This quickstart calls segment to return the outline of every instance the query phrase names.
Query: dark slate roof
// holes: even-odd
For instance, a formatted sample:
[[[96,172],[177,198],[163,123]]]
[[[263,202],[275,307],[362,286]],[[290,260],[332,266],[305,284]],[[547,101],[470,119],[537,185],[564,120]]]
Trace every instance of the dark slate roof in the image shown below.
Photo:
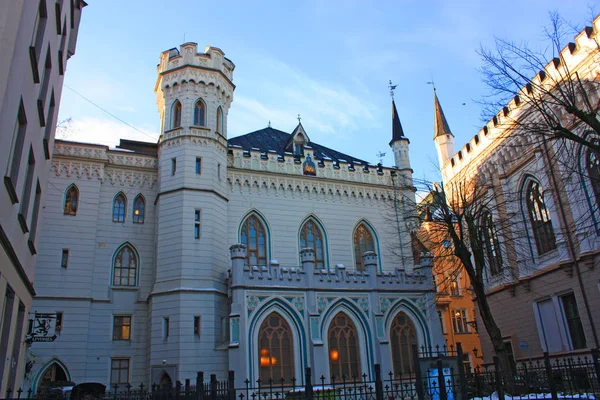
[[[405,136],[403,130],[398,114],[394,100],[392,102],[392,139],[390,142],[390,146],[394,142],[398,140],[409,140]]]
[[[243,135],[228,139],[228,147],[233,148],[237,147],[249,151],[251,150],[265,152],[274,151],[279,155],[284,155],[285,152],[291,152],[291,149],[286,151],[286,146],[289,142],[292,135],[288,133],[269,127]],[[304,148],[312,148],[315,159],[331,160],[336,161],[344,160],[349,163],[368,165],[368,162],[358,158],[330,149],[311,141]]]
[[[450,129],[438,99],[436,92],[434,90],[434,139],[439,136],[448,135],[453,135]]]

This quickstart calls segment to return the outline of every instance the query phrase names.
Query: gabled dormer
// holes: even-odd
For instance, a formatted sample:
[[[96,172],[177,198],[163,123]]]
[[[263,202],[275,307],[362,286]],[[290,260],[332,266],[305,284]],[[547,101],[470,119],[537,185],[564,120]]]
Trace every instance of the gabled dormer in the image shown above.
[[[301,123],[299,123],[292,133],[289,140],[285,147],[286,151],[294,154],[294,156],[304,156],[304,150],[305,146],[309,144],[310,140],[303,127]]]

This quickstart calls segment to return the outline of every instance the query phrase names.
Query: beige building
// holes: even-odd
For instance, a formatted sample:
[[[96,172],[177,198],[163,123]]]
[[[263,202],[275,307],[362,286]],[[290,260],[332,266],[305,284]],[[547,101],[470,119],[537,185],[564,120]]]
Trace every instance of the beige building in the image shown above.
[[[54,139],[56,120],[67,60],[74,54],[81,12],[86,3],[81,0],[11,0],[0,2],[0,101],[0,156],[4,177],[4,186],[0,194],[0,398],[5,396],[7,389],[20,388],[25,371],[25,361],[26,346],[24,340],[33,297],[36,293],[33,285],[39,235],[40,206],[43,202]]]
[[[435,138],[446,189],[476,178],[487,184],[492,192],[489,217],[493,222],[487,236],[488,267],[485,278],[487,297],[506,344],[516,361],[539,358],[546,350],[552,357],[570,353],[585,353],[599,347],[597,329],[600,324],[600,255],[600,208],[600,166],[597,154],[570,141],[543,140],[530,131],[521,131],[527,125],[543,118],[526,99],[534,97],[536,90],[554,90],[555,82],[564,82],[564,76],[576,76],[586,85],[587,99],[578,94],[576,102],[597,112],[600,105],[598,87],[600,64],[597,35],[600,28],[600,17],[596,17],[591,27],[585,29],[510,102],[459,151],[454,153],[453,138],[444,117],[435,122],[448,130]],[[568,115],[564,107],[551,109],[557,121],[584,138],[596,134]],[[490,363],[494,354],[488,334],[481,329],[484,363]]]

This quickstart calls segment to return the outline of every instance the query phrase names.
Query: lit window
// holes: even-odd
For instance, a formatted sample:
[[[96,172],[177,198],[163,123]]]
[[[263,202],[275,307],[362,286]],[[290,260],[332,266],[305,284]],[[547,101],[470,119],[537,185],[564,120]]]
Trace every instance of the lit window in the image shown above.
[[[467,318],[467,311],[464,309],[456,309],[452,311],[452,318],[454,330],[455,333],[468,333]]]
[[[402,376],[414,372],[413,346],[417,345],[416,330],[411,320],[410,320],[405,313],[399,312],[392,323],[390,335],[392,351],[392,355],[394,372],[396,376]]]
[[[79,193],[77,186],[71,184],[66,192],[64,206],[64,215],[76,215],[78,207],[78,203]]]
[[[461,292],[460,294],[459,280],[458,276],[456,276],[452,278],[448,278],[450,279],[450,292],[451,296],[460,296]]]
[[[111,376],[110,381],[111,385],[125,384],[129,383],[129,378],[130,360],[125,358],[111,358]]]
[[[145,213],[145,202],[144,197],[140,194],[134,199],[133,206],[133,223],[143,224],[144,223]]]
[[[368,251],[374,251],[375,247],[373,236],[371,232],[363,222],[356,228],[353,239],[354,249],[354,253],[356,264],[356,270],[360,271],[364,271],[363,254]]]
[[[536,181],[531,180],[528,185],[526,196],[527,209],[536,245],[538,251],[538,255],[542,255],[556,248],[556,242],[549,210],[546,207],[544,199],[544,193],[540,184]]]
[[[113,316],[113,340],[130,340],[131,336],[131,316]]]
[[[128,287],[136,286],[137,282],[137,276],[138,260],[135,252],[131,246],[125,245],[116,253],[113,263],[113,285],[116,286],[130,286]]]
[[[273,312],[265,319],[260,328],[258,337],[259,357],[259,378],[265,382],[271,379],[275,382],[280,383],[282,379],[286,382],[291,382],[291,379],[295,377],[294,372],[293,336],[288,323],[278,314]]]
[[[344,313],[338,313],[333,319],[328,331],[328,345],[329,353],[330,375],[340,382],[344,377],[347,379],[360,378],[361,372],[359,340],[355,326],[351,319]]]
[[[59,333],[62,331],[63,325],[63,314],[62,312],[58,312],[56,313],[55,330],[58,334]]]
[[[119,193],[115,198],[113,204],[113,222],[125,222],[126,203],[126,199],[123,193]]]

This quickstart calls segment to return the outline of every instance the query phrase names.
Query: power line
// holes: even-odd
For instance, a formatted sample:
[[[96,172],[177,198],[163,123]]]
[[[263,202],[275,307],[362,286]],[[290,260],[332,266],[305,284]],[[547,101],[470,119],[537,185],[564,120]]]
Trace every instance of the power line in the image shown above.
[[[114,118],[120,122],[137,131],[154,140],[156,140],[156,138],[128,123],[122,119],[107,110],[94,102],[80,93],[75,90],[66,84],[62,85],[67,88],[77,95],[104,112]]]

